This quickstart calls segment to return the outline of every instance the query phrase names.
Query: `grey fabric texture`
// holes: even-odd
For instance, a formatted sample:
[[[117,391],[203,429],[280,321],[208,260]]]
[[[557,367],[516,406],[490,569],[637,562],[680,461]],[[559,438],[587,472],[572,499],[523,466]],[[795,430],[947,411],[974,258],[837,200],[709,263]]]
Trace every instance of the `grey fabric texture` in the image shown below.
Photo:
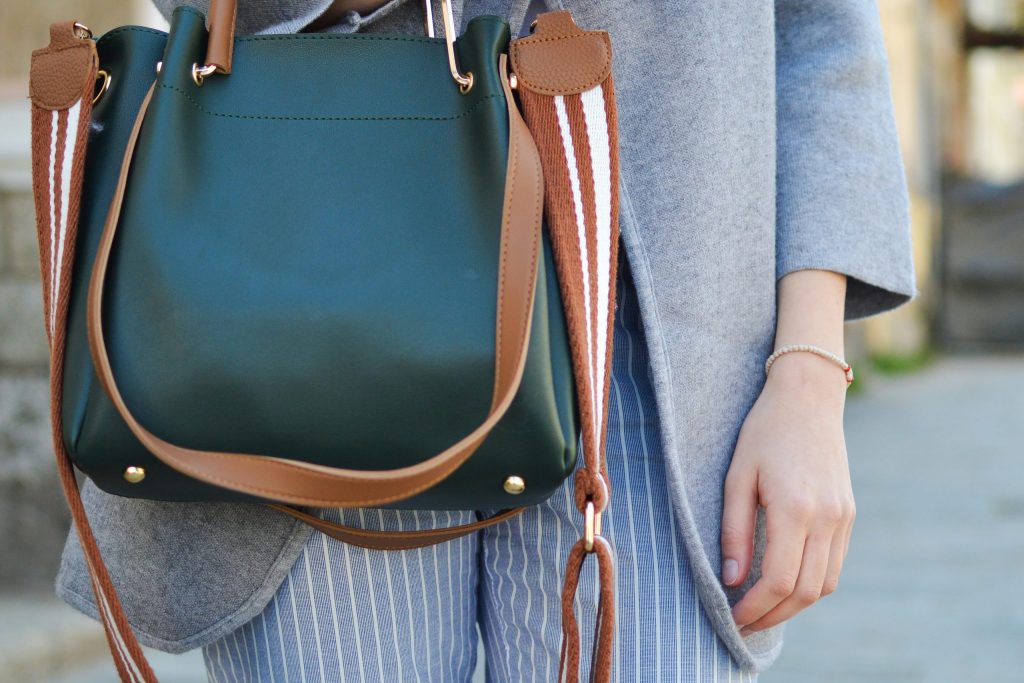
[[[886,56],[876,4],[864,0],[676,1],[563,0],[581,27],[607,29],[612,36],[621,146],[620,225],[645,324],[669,487],[678,520],[677,537],[689,560],[703,606],[737,662],[753,673],[767,670],[781,651],[785,624],[741,638],[729,609],[757,579],[766,540],[763,514],[758,516],[754,570],[742,586],[724,590],[719,578],[723,484],[741,425],[764,384],[763,362],[774,346],[777,279],[798,269],[827,269],[848,275],[845,319],[861,319],[894,309],[917,295],[910,237],[908,197],[894,120]],[[145,644],[178,652],[214,641],[260,612],[296,556],[309,531],[255,506],[216,504],[198,506],[121,500],[86,485],[86,504],[131,619]],[[240,0],[240,33],[290,32],[308,24],[329,5],[329,0]],[[366,17],[352,13],[328,31],[422,32],[422,9],[417,0],[393,0]],[[81,553],[72,533],[58,580],[58,592],[76,607],[96,615]],[[529,0],[452,0],[457,26],[479,14],[497,14],[520,26]],[[155,0],[167,15],[181,0]],[[435,22],[440,32],[440,4],[435,0]]]

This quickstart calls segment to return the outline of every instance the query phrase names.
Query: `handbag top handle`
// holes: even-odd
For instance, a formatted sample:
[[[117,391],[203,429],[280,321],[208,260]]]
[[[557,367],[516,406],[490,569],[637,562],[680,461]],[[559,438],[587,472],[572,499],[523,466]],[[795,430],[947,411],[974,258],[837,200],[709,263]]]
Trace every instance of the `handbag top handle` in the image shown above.
[[[204,65],[194,64],[192,69],[193,77],[197,85],[201,85],[204,78],[215,73],[231,74],[237,10],[237,0],[210,0],[207,24],[209,35]],[[441,0],[442,13],[449,67],[453,79],[458,85],[463,95],[469,92],[473,84],[473,76],[471,72],[462,73],[458,65],[454,49],[455,29],[450,0]],[[423,0],[424,10],[424,30],[428,37],[435,37],[431,0]]]

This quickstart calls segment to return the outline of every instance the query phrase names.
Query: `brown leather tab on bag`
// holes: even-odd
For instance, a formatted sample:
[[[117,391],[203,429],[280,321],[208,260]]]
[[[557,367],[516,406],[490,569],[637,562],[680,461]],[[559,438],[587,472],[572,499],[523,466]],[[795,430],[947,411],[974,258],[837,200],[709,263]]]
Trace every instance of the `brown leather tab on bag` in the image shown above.
[[[219,73],[230,74],[232,65],[236,18],[237,18],[237,0],[211,0],[207,20],[207,27],[209,32],[207,49],[205,61],[207,65],[215,66]]]
[[[50,28],[50,45],[32,52],[30,71],[30,97],[33,104],[43,109],[57,111],[69,108],[89,90],[96,77],[98,59],[94,42],[90,40],[84,40],[76,34],[75,21],[53,23]]]
[[[539,15],[532,35],[512,41],[510,50],[512,66],[521,87],[544,95],[564,95],[581,93],[604,81],[610,75],[612,65],[610,36],[606,31],[588,31],[578,28],[568,10],[546,12]]]

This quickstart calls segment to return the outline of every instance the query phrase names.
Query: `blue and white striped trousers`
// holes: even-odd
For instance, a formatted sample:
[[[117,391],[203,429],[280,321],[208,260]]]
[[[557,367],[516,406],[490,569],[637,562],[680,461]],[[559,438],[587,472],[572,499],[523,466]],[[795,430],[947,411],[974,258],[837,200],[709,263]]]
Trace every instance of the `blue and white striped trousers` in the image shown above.
[[[516,518],[469,537],[428,548],[405,551],[373,551],[347,546],[314,531],[290,572],[261,615],[203,650],[211,683],[470,682],[476,665],[478,629],[484,645],[487,681],[549,683],[557,681],[561,637],[560,592],[568,549],[582,533],[581,516],[573,505],[571,476],[553,497]],[[604,530],[617,552],[617,627],[614,658],[614,681],[698,683],[752,683],[758,678],[735,664],[702,610],[683,549],[677,545],[663,467],[655,405],[647,371],[647,354],[637,302],[626,259],[620,259],[608,425],[608,466],[615,498],[604,517]],[[385,510],[325,510],[327,518],[368,528],[409,530],[471,522],[475,513]],[[586,564],[577,600],[585,654],[590,650],[597,593],[594,566]]]

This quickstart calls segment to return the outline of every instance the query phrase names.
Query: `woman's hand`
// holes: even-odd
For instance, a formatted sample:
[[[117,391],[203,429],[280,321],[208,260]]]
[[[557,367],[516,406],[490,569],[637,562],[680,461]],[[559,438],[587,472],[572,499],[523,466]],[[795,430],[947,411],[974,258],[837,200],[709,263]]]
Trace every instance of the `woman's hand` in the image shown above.
[[[762,391],[743,424],[726,481],[722,529],[722,581],[731,587],[743,583],[752,564],[755,517],[758,505],[765,507],[767,539],[761,577],[733,608],[733,616],[743,635],[779,624],[836,589],[855,517],[855,510],[843,430],[846,383],[842,370],[829,360],[808,352],[790,352],[776,358]],[[780,283],[776,348],[792,343],[812,343],[842,355],[842,328],[845,275],[823,270],[799,270],[785,276]]]

